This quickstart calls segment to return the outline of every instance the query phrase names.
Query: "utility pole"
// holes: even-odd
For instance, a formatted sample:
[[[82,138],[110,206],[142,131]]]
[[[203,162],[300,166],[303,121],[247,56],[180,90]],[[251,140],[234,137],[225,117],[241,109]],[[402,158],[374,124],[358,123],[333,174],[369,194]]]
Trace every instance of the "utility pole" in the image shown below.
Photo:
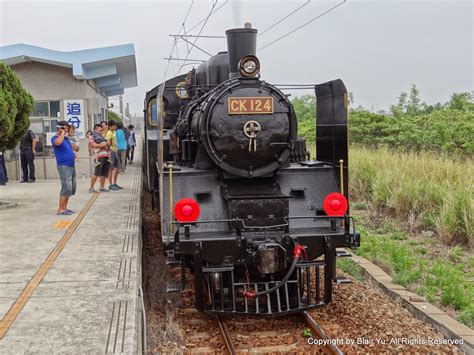
[[[129,103],[127,102],[126,104],[125,115],[127,118],[131,118],[130,113]]]

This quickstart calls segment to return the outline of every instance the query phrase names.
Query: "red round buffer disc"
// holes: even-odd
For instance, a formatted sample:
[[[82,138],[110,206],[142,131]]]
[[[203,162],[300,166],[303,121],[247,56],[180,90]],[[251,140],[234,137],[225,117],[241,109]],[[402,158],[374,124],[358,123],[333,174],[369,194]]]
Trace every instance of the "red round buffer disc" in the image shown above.
[[[180,222],[196,222],[200,214],[200,207],[197,201],[193,199],[189,198],[183,198],[177,202],[174,208],[174,214],[176,219]]]
[[[345,196],[338,192],[333,192],[328,194],[324,200],[323,205],[324,210],[328,216],[343,216],[346,212],[348,208],[348,202],[345,197]]]

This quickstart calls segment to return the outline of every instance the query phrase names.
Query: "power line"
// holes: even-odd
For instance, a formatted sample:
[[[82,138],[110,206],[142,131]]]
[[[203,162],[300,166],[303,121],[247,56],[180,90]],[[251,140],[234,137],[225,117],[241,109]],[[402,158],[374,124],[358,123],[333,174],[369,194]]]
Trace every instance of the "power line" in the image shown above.
[[[188,28],[188,33],[195,29],[197,27],[209,17],[205,17],[202,19],[197,23],[189,29]],[[225,1],[225,2],[218,7],[213,11],[211,11],[210,15],[212,15],[216,13],[230,1],[228,0]]]
[[[180,58],[179,52],[178,49],[179,48],[178,44],[175,46],[176,58]],[[179,60],[177,63],[178,67],[179,68],[181,64]],[[177,72],[175,69],[174,73],[175,71],[175,77]]]
[[[262,31],[258,36],[261,36],[272,28],[279,24],[292,15],[307,5],[311,2],[311,0],[307,0],[307,2],[297,8],[284,17],[273,24],[269,27]]]
[[[166,75],[168,71],[170,65],[171,59],[173,55],[174,49],[176,45],[177,39],[175,38],[173,42],[173,43],[170,54],[168,58],[167,66],[166,66],[163,78],[163,82],[166,77]]]
[[[258,49],[258,50],[262,50],[281,40],[295,32],[302,28],[318,19],[323,16],[332,11],[338,7],[344,4],[347,0],[343,0],[343,1],[334,6],[317,16],[308,21],[295,29],[289,32],[273,41]]]
[[[196,36],[198,35],[193,35],[183,34],[185,35],[177,34],[169,34],[170,37],[178,37],[182,38],[184,37],[189,38],[193,38],[197,37],[202,38],[208,38],[219,39],[226,38],[225,36],[221,36],[205,35]]]
[[[182,26],[184,27],[186,21],[191,11],[192,7],[194,3],[194,0],[192,0],[192,1],[189,7],[185,17],[183,21]]]
[[[192,43],[185,38],[186,37],[181,36],[181,39],[187,43],[192,45],[193,47],[197,47],[196,48],[209,56],[212,56],[212,54],[211,54],[198,46],[193,43]],[[179,55],[177,52],[177,56],[179,57]]]
[[[177,46],[177,38],[174,38],[174,39],[170,53],[170,54],[168,58],[168,62],[164,73],[163,80],[163,82],[166,78],[167,73],[169,68],[172,56],[176,46]],[[192,0],[192,1],[188,9],[184,19],[180,28],[178,32],[180,35],[181,31],[185,26],[186,21],[191,11],[192,7],[194,3],[194,0]]]
[[[173,57],[171,58],[165,57],[162,59],[172,61],[190,61],[205,62],[205,60],[199,59],[191,59],[177,58]]]
[[[189,56],[189,55],[194,47],[195,47],[197,40],[198,42],[199,37],[201,34],[209,19],[213,13],[213,11],[218,2],[218,0],[213,0],[213,4],[209,13],[205,19],[201,28],[193,43],[192,42],[192,46],[188,51],[186,57],[187,60]],[[184,67],[182,66],[181,66],[180,70]],[[188,31],[188,32],[192,30],[192,29]]]
[[[183,21],[182,25],[178,33],[179,35],[181,32],[181,28],[186,36],[186,31],[185,24],[188,17],[191,11],[192,7],[194,3],[194,0],[192,0],[192,1],[189,7],[186,15],[184,20]],[[186,44],[187,45],[187,49],[189,50],[189,46],[190,45]]]

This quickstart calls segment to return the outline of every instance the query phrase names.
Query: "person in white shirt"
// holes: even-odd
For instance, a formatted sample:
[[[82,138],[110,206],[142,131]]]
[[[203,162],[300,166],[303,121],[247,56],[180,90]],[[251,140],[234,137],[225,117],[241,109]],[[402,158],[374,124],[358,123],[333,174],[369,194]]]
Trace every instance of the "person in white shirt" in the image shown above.
[[[134,152],[136,144],[136,136],[133,125],[129,125],[128,127],[129,131],[130,135],[129,133],[128,141],[127,158],[130,164],[133,164]]]

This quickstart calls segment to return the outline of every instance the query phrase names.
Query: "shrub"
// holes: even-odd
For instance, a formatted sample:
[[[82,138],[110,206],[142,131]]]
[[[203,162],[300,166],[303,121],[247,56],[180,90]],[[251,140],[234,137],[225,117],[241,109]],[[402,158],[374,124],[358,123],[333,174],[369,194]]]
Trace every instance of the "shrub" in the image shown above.
[[[0,151],[7,149],[14,149],[23,135],[26,133],[30,124],[29,117],[32,110],[34,101],[32,96],[23,89],[15,73],[10,69],[11,68],[0,61]]]

